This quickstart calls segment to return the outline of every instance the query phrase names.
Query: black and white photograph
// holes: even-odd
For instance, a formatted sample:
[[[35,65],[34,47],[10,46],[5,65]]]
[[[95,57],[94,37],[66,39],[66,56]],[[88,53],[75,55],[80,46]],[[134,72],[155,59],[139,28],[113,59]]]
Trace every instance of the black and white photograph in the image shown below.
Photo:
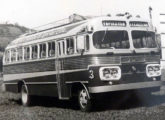
[[[165,1],[161,0],[68,0],[0,0],[0,120],[165,120]]]

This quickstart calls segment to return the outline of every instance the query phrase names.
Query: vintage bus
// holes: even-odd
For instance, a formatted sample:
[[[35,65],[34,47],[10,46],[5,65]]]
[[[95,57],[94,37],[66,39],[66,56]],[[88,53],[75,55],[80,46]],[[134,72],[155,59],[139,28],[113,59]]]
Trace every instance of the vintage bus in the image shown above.
[[[21,94],[21,98],[23,106],[29,106],[32,102],[31,96],[52,96],[64,100],[72,98],[75,94],[78,98],[81,111],[89,111],[91,108],[93,94],[109,93],[113,91],[120,91],[147,88],[155,88],[160,87],[163,83],[161,80],[160,51],[155,39],[155,31],[151,23],[138,17],[131,17],[127,15],[121,16],[120,15],[114,16],[84,17],[76,14],[70,16],[67,22],[63,23],[61,21],[47,27],[43,27],[39,30],[33,31],[25,34],[14,40],[6,47],[3,59],[3,87],[5,91],[7,91]]]

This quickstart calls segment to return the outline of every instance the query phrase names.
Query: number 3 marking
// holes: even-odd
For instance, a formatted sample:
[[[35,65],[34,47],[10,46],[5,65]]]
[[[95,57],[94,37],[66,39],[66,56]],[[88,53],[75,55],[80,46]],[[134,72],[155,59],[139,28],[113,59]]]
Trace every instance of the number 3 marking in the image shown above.
[[[95,78],[94,77],[93,70],[90,70],[89,73],[90,74],[89,77],[91,79]]]

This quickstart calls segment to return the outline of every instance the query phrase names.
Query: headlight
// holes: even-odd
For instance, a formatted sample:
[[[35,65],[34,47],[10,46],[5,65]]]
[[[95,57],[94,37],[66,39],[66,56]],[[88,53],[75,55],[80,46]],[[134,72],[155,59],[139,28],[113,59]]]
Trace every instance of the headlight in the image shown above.
[[[99,71],[100,79],[103,80],[119,80],[121,77],[121,71],[120,67],[116,66],[113,66],[109,67],[101,67]]]
[[[156,77],[161,75],[161,73],[160,64],[148,64],[146,67],[146,73],[148,77]]]

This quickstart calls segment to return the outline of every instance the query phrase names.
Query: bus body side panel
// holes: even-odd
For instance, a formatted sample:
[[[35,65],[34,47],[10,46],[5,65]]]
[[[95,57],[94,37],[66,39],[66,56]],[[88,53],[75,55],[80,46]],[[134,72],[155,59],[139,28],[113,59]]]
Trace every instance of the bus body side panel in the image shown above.
[[[6,88],[3,88],[4,90],[9,92],[18,93],[18,86],[17,82],[10,81],[8,82],[3,82],[3,85],[6,85],[4,87]]]
[[[42,96],[43,96],[58,97],[57,86],[57,84],[27,84],[28,89],[29,87],[29,92],[31,95]]]
[[[56,97],[58,96],[57,89],[57,84],[42,84],[38,83],[38,84],[27,83],[26,86],[27,84],[29,94],[31,95],[44,96],[49,96]],[[21,92],[17,89],[20,88],[17,86],[19,86],[16,82],[15,84],[7,83],[5,81],[4,85],[5,83],[5,91],[16,93]]]
[[[58,74],[62,76],[65,83],[62,85],[68,86],[69,84],[69,90],[71,86],[73,88],[72,83],[78,82],[81,83],[88,83],[88,87],[109,86],[110,86],[109,81],[101,81],[99,75],[99,68],[103,66],[114,66],[116,65],[121,67],[122,71],[122,76],[121,80],[113,82],[112,86],[115,85],[128,84],[135,83],[154,82],[152,78],[147,78],[145,69],[147,64],[154,63],[159,63],[159,55],[145,55],[123,56],[108,56],[103,55],[101,56],[81,56],[66,58],[60,58],[59,61],[60,68],[59,69],[59,73],[56,71],[55,62],[54,60],[43,61],[39,61],[32,63],[31,62],[24,64],[12,65],[8,65],[4,66],[4,82],[9,82],[15,80],[24,80],[28,85],[31,90],[32,95],[33,94],[43,94],[41,95],[49,94],[47,95],[53,94],[54,96],[57,86],[57,77],[56,75]],[[134,66],[136,68],[136,72],[132,70]],[[93,70],[93,76],[90,71],[90,70]],[[155,78],[159,81],[160,77]],[[68,96],[71,96],[70,93],[67,93]],[[49,86],[53,87],[49,89],[48,85]],[[44,92],[44,91],[48,91],[49,93]],[[14,68],[18,68],[14,70],[13,71]]]
[[[51,59],[49,60],[34,61],[30,62],[22,63],[5,65],[3,66],[3,70],[4,74],[16,74],[27,73],[42,72],[51,71],[55,71],[55,66],[54,59]]]
[[[56,74],[53,75],[45,76],[36,77],[32,78],[28,78],[23,80],[29,89],[29,93],[32,95],[47,96],[53,96],[57,97],[58,96],[57,83],[56,78]],[[88,83],[87,79],[88,75],[88,72],[86,71],[77,71],[79,72],[64,73],[62,74],[65,80],[65,84],[68,89],[66,90],[71,90],[71,87],[75,87],[72,85],[75,83]],[[6,91],[13,92],[17,93],[18,91],[18,82],[22,81],[20,80],[12,80],[8,81],[4,81],[3,83],[4,83],[6,87]],[[72,95],[71,91],[68,91],[65,96],[68,96],[70,98]]]
[[[56,86],[57,88],[56,73],[54,59],[50,59],[50,60],[37,61],[22,63],[17,64],[5,65],[3,66],[4,74],[4,79],[3,83],[5,84],[6,90],[6,91],[15,92],[19,92],[18,87],[19,89],[19,82],[23,82],[27,85],[29,89],[29,93],[33,95],[40,95],[53,96],[57,96],[57,91]]]
[[[21,91],[17,90],[21,88],[18,87],[20,87],[19,85],[21,82],[21,84],[23,83],[27,85],[29,94],[33,95],[46,96],[58,96],[57,92],[57,88],[56,75],[54,74],[55,75],[42,76],[38,77],[34,77],[21,80],[13,80],[5,81],[2,83],[6,85],[5,86],[6,91],[13,92],[17,93]]]

